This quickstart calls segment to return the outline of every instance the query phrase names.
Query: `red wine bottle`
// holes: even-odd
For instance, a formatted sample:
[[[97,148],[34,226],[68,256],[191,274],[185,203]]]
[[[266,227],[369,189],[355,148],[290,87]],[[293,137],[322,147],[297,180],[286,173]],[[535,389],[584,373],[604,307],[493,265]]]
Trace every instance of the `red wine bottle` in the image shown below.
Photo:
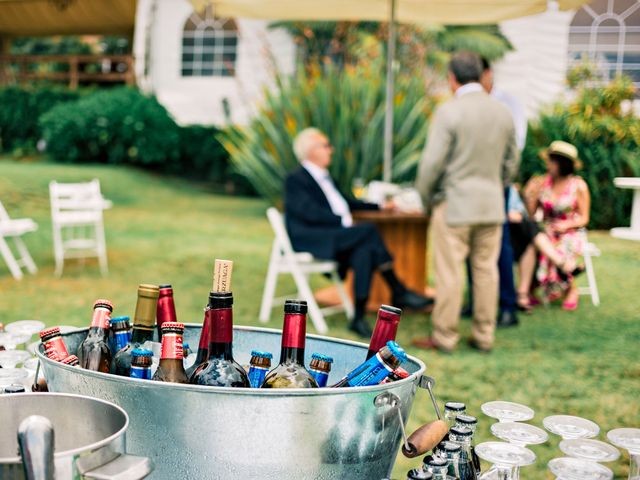
[[[318,388],[317,382],[304,365],[306,334],[306,323],[307,305],[306,301],[296,300],[286,300],[284,308],[284,322],[281,347],[280,363],[267,374],[261,388]]]
[[[161,341],[162,337],[162,325],[166,322],[177,322],[177,318],[172,287],[170,284],[159,285],[159,295],[157,303],[156,321],[157,325],[158,337]]]
[[[232,306],[233,302],[233,296],[231,292],[212,292],[209,297],[210,315],[210,337],[207,361],[198,366],[190,379],[191,384],[227,387],[250,387],[250,383],[246,372],[243,367],[234,360],[232,348],[233,324]]]
[[[401,317],[402,309],[387,305],[382,305],[379,309],[377,318],[373,333],[372,334],[366,359],[373,357],[382,348],[386,345],[388,341],[395,341],[397,330]]]

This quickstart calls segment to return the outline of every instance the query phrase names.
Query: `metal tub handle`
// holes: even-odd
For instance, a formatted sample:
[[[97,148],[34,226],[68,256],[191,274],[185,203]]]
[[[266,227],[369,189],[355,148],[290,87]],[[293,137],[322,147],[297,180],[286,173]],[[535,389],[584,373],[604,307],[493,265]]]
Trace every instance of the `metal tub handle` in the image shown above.
[[[17,434],[20,453],[23,460],[23,467],[26,480],[53,480],[55,468],[54,465],[54,431],[50,420],[45,417],[37,415],[33,415],[26,418],[20,423]]]

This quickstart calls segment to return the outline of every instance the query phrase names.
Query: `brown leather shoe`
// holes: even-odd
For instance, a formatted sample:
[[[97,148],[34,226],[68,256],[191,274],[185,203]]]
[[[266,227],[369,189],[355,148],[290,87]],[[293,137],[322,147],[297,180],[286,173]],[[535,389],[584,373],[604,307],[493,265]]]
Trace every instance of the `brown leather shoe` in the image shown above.
[[[482,347],[473,339],[469,339],[468,342],[469,347],[482,353],[490,353],[492,350],[492,348],[488,348]]]
[[[432,337],[423,337],[417,338],[412,340],[412,345],[418,348],[429,350],[435,350],[447,354],[451,354],[453,350],[446,349],[439,345],[434,341]]]

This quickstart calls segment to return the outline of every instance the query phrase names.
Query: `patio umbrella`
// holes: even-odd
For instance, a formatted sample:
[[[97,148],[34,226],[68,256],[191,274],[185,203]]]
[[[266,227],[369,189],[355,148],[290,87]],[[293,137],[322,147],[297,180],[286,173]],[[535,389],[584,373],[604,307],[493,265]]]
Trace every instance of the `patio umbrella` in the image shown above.
[[[389,42],[387,52],[387,71],[384,142],[383,180],[390,181],[392,162],[394,76],[393,69],[396,45],[396,27],[398,22],[407,23],[471,25],[472,24],[492,24],[505,20],[544,12],[551,2],[547,0],[190,0],[197,10],[213,4],[216,16],[227,17],[243,17],[285,20],[310,20],[385,21],[389,22]],[[558,0],[559,9],[566,10],[577,8],[590,0]]]

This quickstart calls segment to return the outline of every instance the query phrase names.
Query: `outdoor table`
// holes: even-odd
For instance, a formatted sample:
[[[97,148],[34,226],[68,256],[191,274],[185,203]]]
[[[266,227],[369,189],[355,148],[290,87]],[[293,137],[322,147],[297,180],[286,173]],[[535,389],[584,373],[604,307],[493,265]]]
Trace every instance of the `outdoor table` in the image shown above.
[[[611,229],[610,233],[613,237],[630,240],[640,241],[640,177],[618,177],[614,179],[614,185],[619,188],[634,190],[634,194],[632,206],[630,227],[619,227]]]
[[[354,223],[370,222],[376,225],[386,246],[394,259],[394,269],[399,279],[409,288],[419,292],[424,292],[427,284],[427,234],[429,217],[421,213],[411,213],[380,211],[358,211],[353,213]],[[381,304],[391,304],[391,293],[386,283],[380,274],[376,272],[373,279],[367,307],[369,311],[377,311]],[[316,291],[315,296],[318,302],[325,305],[336,305],[341,303],[335,286],[331,286]],[[351,295],[353,290],[352,272],[348,272],[345,287]]]

